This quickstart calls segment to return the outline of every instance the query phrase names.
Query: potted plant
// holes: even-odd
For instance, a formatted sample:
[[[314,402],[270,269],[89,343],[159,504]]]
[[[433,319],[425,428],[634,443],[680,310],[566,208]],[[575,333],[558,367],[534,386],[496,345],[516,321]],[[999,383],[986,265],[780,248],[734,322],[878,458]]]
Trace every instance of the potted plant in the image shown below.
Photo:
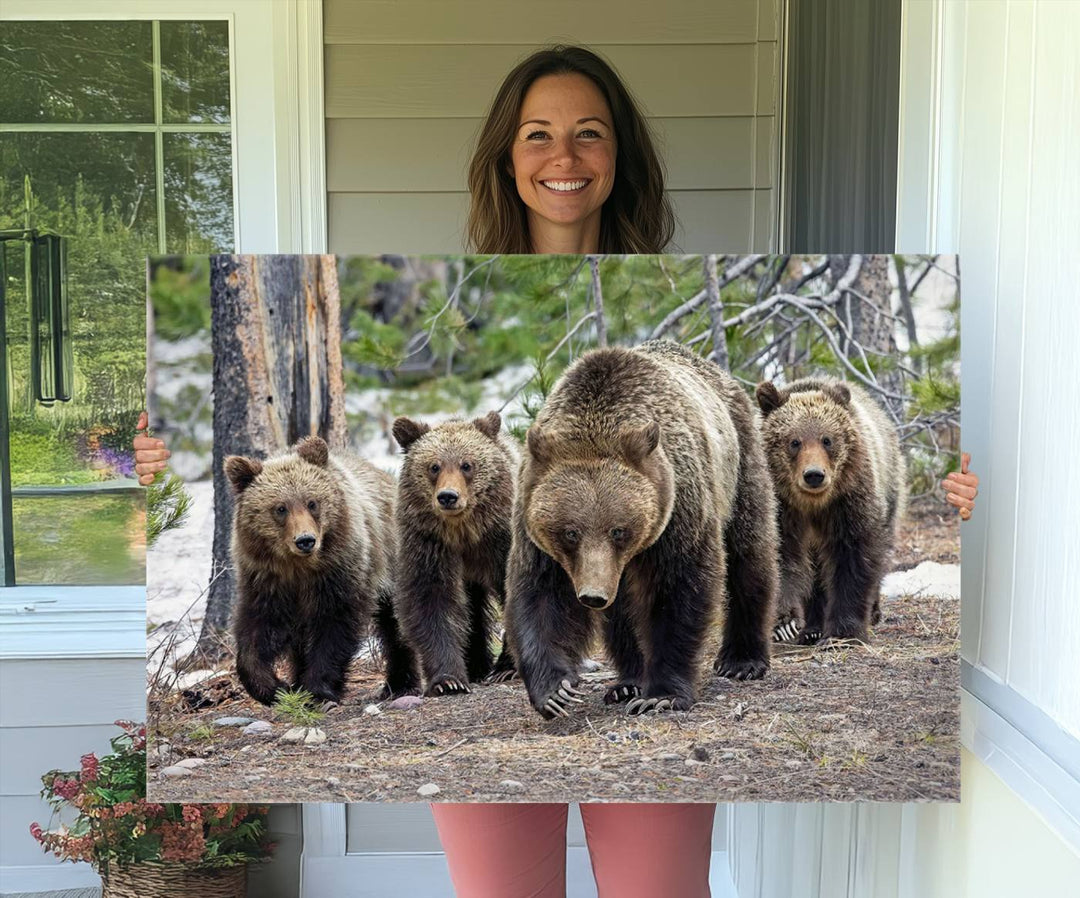
[[[111,740],[113,752],[98,759],[93,753],[82,756],[80,771],[51,771],[42,776],[42,796],[54,809],[52,824],[61,815],[75,819],[48,830],[33,822],[29,831],[45,850],[64,860],[90,862],[103,879],[103,898],[244,898],[248,863],[269,859],[273,847],[267,836],[266,815],[269,808],[235,804],[157,804],[146,800],[146,727],[129,721],[116,721],[123,733]]]

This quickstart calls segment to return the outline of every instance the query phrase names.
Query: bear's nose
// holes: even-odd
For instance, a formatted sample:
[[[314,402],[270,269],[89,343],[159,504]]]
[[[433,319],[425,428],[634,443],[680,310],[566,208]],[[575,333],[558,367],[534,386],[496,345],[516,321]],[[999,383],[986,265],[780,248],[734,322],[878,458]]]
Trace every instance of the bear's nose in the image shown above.
[[[316,542],[315,536],[308,534],[303,534],[295,539],[295,544],[302,552],[307,553],[311,552],[314,549]]]
[[[578,596],[580,602],[590,608],[595,609],[603,609],[607,604],[607,599],[603,596],[587,593],[583,593]]]
[[[819,468],[809,468],[804,471],[803,478],[805,483],[812,488],[816,488],[821,486],[825,479],[825,474],[823,470]]]
[[[443,489],[437,495],[437,501],[442,508],[448,509],[452,509],[457,503],[459,495],[455,490],[449,489]]]

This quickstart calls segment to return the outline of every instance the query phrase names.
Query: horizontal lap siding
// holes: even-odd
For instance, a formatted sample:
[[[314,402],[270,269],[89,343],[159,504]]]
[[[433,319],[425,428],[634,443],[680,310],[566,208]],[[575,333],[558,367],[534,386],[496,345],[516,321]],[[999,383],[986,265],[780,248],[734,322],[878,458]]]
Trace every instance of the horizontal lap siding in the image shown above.
[[[622,0],[616,3],[551,0],[539,5],[532,0],[466,0],[462,3],[439,0],[329,0],[324,5],[324,29],[326,44],[516,44],[530,47],[545,39],[558,40],[561,28],[567,28],[561,39],[590,45],[611,44],[680,44],[700,42],[754,42],[759,28],[771,28],[770,4],[761,4],[756,0],[669,0],[663,4],[650,0]]]
[[[144,720],[145,716],[145,663],[140,659],[91,658],[62,660],[0,660],[0,681],[4,695],[0,707],[0,785],[0,868],[51,863],[28,833],[33,820],[47,826],[51,810],[39,797],[41,775],[51,769],[78,770],[81,755],[92,751],[99,754],[110,752],[109,739],[121,732],[111,724],[116,719]]]
[[[682,251],[767,249],[774,246],[776,125],[779,89],[778,15],[773,0],[745,3],[678,2],[661,7],[651,2],[526,4],[485,2],[445,4],[431,0],[400,2],[327,0],[324,7],[329,248],[332,252],[460,252],[467,205],[465,173],[479,127],[496,88],[509,69],[539,45],[560,40],[592,45],[613,62],[648,112],[667,167],[669,186],[681,225],[674,241]],[[558,27],[572,21],[573,35],[558,33]]]

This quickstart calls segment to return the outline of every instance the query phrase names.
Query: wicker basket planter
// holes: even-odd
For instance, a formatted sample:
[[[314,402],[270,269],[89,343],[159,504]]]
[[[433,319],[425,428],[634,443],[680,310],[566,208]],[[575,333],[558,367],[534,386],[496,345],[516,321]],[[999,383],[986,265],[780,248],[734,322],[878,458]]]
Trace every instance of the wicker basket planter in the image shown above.
[[[178,863],[159,863],[145,862],[131,865],[125,869],[113,868],[102,879],[102,898],[244,898],[246,892],[247,872],[246,865],[214,869],[201,869]]]

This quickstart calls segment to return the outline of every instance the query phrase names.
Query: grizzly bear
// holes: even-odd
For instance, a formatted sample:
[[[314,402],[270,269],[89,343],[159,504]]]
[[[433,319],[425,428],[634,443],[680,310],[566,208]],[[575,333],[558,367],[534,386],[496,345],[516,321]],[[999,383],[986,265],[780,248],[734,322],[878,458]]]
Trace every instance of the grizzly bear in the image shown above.
[[[707,643],[722,612],[722,641],[714,667],[721,675],[738,679],[762,678],[770,663],[770,632],[778,584],[776,507],[750,397],[724,372],[675,343],[654,341],[633,349],[612,348],[589,351],[561,376],[529,431],[514,510],[512,547],[508,570],[506,625],[511,650],[534,708],[547,719],[566,714],[583,694],[576,688],[578,665],[598,628],[620,678],[604,696],[606,703],[627,702],[628,713],[689,708],[696,700]]]
[[[828,638],[869,639],[869,627],[879,619],[880,585],[906,499],[906,476],[897,431],[879,405],[857,386],[830,378],[805,378],[779,389],[771,382],[761,383],[755,391],[763,416],[763,438],[780,509],[781,559],[781,597],[776,624],[776,635],[809,645]]]
[[[393,435],[405,453],[399,484],[396,516],[400,553],[396,612],[405,638],[416,652],[427,684],[426,694],[435,696],[469,692],[469,684],[486,678],[503,679],[513,676],[513,664],[505,646],[493,667],[491,640],[497,617],[490,597],[494,596],[500,609],[505,602],[505,573],[510,544],[510,521],[519,453],[511,438],[501,433],[501,418],[496,411],[470,421],[451,420],[434,427],[399,416],[393,424]]]
[[[238,584],[238,600],[234,626],[237,674],[252,698],[271,705],[278,690],[301,687],[320,700],[338,702],[342,696],[347,670],[373,617],[387,667],[383,696],[419,690],[414,653],[401,641],[392,607],[395,548],[393,517],[394,477],[347,453],[331,453],[322,438],[310,436],[300,440],[290,452],[262,461],[240,456],[228,456],[223,464],[235,496],[231,551]],[[284,657],[292,662],[292,683],[283,682],[275,672],[275,663]]]

